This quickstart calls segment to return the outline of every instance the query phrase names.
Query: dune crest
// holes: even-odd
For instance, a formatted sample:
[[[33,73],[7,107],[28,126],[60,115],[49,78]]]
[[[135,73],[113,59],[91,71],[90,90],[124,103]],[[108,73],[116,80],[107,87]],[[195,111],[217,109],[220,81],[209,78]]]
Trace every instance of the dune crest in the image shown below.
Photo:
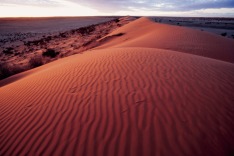
[[[107,36],[112,36],[120,33],[124,33],[124,35],[118,38],[116,38],[108,42],[97,48],[98,49],[102,48],[115,47],[138,47],[155,48],[164,49],[182,52],[193,54],[201,56],[208,57],[220,60],[234,63],[234,40],[226,38],[213,34],[189,28],[156,23],[145,17],[141,17],[143,18],[138,19],[114,31]]]
[[[226,39],[208,34],[199,34],[196,39],[196,32],[186,29],[153,23],[144,17],[129,24],[110,34],[111,38],[104,39],[102,47],[98,50],[89,51],[52,62],[24,74],[21,79],[0,88],[0,155],[6,156],[11,155],[50,155],[109,156],[113,155],[122,156],[170,156],[174,155],[185,156],[209,156],[232,155],[234,151],[234,124],[233,120],[234,116],[234,64],[229,62],[221,61],[226,59],[229,52],[225,50],[223,58],[210,59],[221,55],[217,49],[206,49],[207,45],[202,46],[202,50],[196,55],[192,51],[177,52],[181,50],[173,40],[187,42],[185,45],[196,45],[201,43],[198,38],[206,35],[214,41],[226,42]],[[168,33],[175,29],[174,39],[168,42],[172,50],[168,50],[164,47],[157,47],[160,41],[154,35],[161,39],[157,28],[164,32]],[[183,38],[192,34],[195,35],[195,42]],[[210,56],[205,57],[197,56],[203,53]],[[129,37],[129,41],[123,42],[124,37]],[[177,36],[176,31],[183,34]],[[227,39],[227,45],[232,42]],[[132,25],[137,26],[134,31]],[[123,35],[114,35],[121,33]]]

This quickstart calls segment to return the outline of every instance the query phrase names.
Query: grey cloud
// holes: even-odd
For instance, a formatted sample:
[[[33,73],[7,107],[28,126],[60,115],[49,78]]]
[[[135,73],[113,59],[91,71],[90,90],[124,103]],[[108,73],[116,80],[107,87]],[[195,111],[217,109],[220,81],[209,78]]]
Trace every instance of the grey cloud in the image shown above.
[[[204,9],[213,8],[234,8],[234,0],[68,0],[74,2],[102,11],[109,11],[107,12],[122,10],[141,9],[145,10],[166,11],[188,11]]]
[[[211,8],[234,8],[234,0],[65,0],[72,2],[96,9],[102,12],[110,12],[108,13],[119,11],[129,11],[133,10],[152,11],[190,11]],[[33,5],[43,7],[52,7],[61,6],[60,0],[6,0],[0,0],[0,5],[13,4],[29,5]]]

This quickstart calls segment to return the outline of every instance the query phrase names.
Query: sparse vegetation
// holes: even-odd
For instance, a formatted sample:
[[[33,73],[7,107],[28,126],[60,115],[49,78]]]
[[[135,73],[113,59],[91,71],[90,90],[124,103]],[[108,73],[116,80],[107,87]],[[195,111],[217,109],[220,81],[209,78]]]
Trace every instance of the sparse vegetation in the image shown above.
[[[85,47],[89,45],[94,42],[94,40],[90,40],[90,41],[84,43],[82,46]]]
[[[114,20],[117,24],[120,20],[118,18]]]
[[[226,36],[228,34],[225,32],[220,34],[223,36]]]
[[[119,27],[123,25],[123,23],[120,23],[120,19],[116,18],[112,20],[105,22],[71,30],[61,32],[51,35],[46,35],[38,36],[41,38],[36,38],[37,34],[31,33],[26,34],[26,33],[22,34],[22,33],[17,34],[16,33],[17,37],[9,40],[5,40],[3,43],[10,41],[22,41],[19,45],[8,46],[0,49],[0,62],[4,62],[0,64],[0,79],[2,79],[18,73],[24,71],[40,66],[44,64],[63,57],[71,55],[71,53],[77,53],[97,46],[97,39],[99,39],[110,33],[117,25]],[[69,48],[68,52],[71,51],[67,41],[68,38],[73,35],[77,35],[74,40],[74,44],[71,45],[72,49],[78,49],[75,51],[67,54],[66,52],[64,55],[63,48]],[[120,33],[112,36],[112,37],[121,36],[124,34]],[[56,49],[52,48],[56,46]],[[61,52],[59,49],[62,48]]]
[[[0,80],[10,76],[11,74],[10,68],[8,64],[6,63],[0,63]]]
[[[29,67],[33,68],[43,65],[43,60],[41,56],[34,56],[36,57],[32,57],[29,61]]]
[[[15,50],[11,47],[9,47],[3,50],[4,55],[5,54],[8,55],[13,54],[13,50]]]
[[[66,33],[60,33],[60,37],[65,38],[67,37]]]
[[[78,32],[82,35],[87,35],[94,31],[95,31],[95,25],[93,25],[86,27],[82,27],[78,29]]]
[[[4,79],[13,75],[21,72],[25,70],[24,68],[17,66],[9,65],[9,64],[5,62],[1,62],[0,65],[0,80]]]
[[[48,49],[44,52],[43,53],[42,55],[45,57],[49,57],[52,58],[56,57],[59,53],[60,52],[57,52],[53,49]]]

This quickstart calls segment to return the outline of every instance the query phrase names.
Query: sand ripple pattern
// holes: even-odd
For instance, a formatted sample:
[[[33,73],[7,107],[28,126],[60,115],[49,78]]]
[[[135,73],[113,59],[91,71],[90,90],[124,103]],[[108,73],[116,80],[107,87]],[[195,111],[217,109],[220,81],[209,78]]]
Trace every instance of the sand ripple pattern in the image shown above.
[[[56,61],[55,65],[46,64],[43,69],[20,80],[0,88],[0,156],[37,155],[49,155],[110,156],[167,156],[178,155],[182,156],[229,155],[233,154],[234,140],[234,64],[188,54],[165,50],[145,48],[115,48],[109,49],[92,51],[66,58],[62,61]]]

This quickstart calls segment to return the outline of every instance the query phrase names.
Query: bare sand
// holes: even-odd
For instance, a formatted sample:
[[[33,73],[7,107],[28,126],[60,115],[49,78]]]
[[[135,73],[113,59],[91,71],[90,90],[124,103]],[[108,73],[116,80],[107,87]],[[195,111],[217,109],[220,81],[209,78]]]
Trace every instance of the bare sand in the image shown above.
[[[104,44],[98,47],[98,49],[102,48],[115,47],[141,47],[154,48],[165,49],[187,53],[198,55],[234,63],[234,40],[210,33],[183,27],[169,25],[157,23],[155,23],[144,17],[138,20],[136,20],[127,25],[120,28],[114,31],[107,36],[113,36],[121,33],[125,35],[121,35],[123,36],[108,39],[106,44],[104,40]],[[101,39],[105,40],[105,37]],[[111,42],[108,41],[111,40]]]
[[[234,73],[233,54],[229,50],[234,41],[214,35],[190,29],[172,26],[156,24],[145,18],[141,18],[122,27],[100,40],[100,47],[82,54],[78,54],[61,59],[4,80],[4,82],[18,76],[17,80],[0,87],[0,155],[54,155],[109,156],[113,155],[126,156],[146,156],[150,155],[167,156],[177,155],[184,156],[218,156],[233,155],[234,151]]]

